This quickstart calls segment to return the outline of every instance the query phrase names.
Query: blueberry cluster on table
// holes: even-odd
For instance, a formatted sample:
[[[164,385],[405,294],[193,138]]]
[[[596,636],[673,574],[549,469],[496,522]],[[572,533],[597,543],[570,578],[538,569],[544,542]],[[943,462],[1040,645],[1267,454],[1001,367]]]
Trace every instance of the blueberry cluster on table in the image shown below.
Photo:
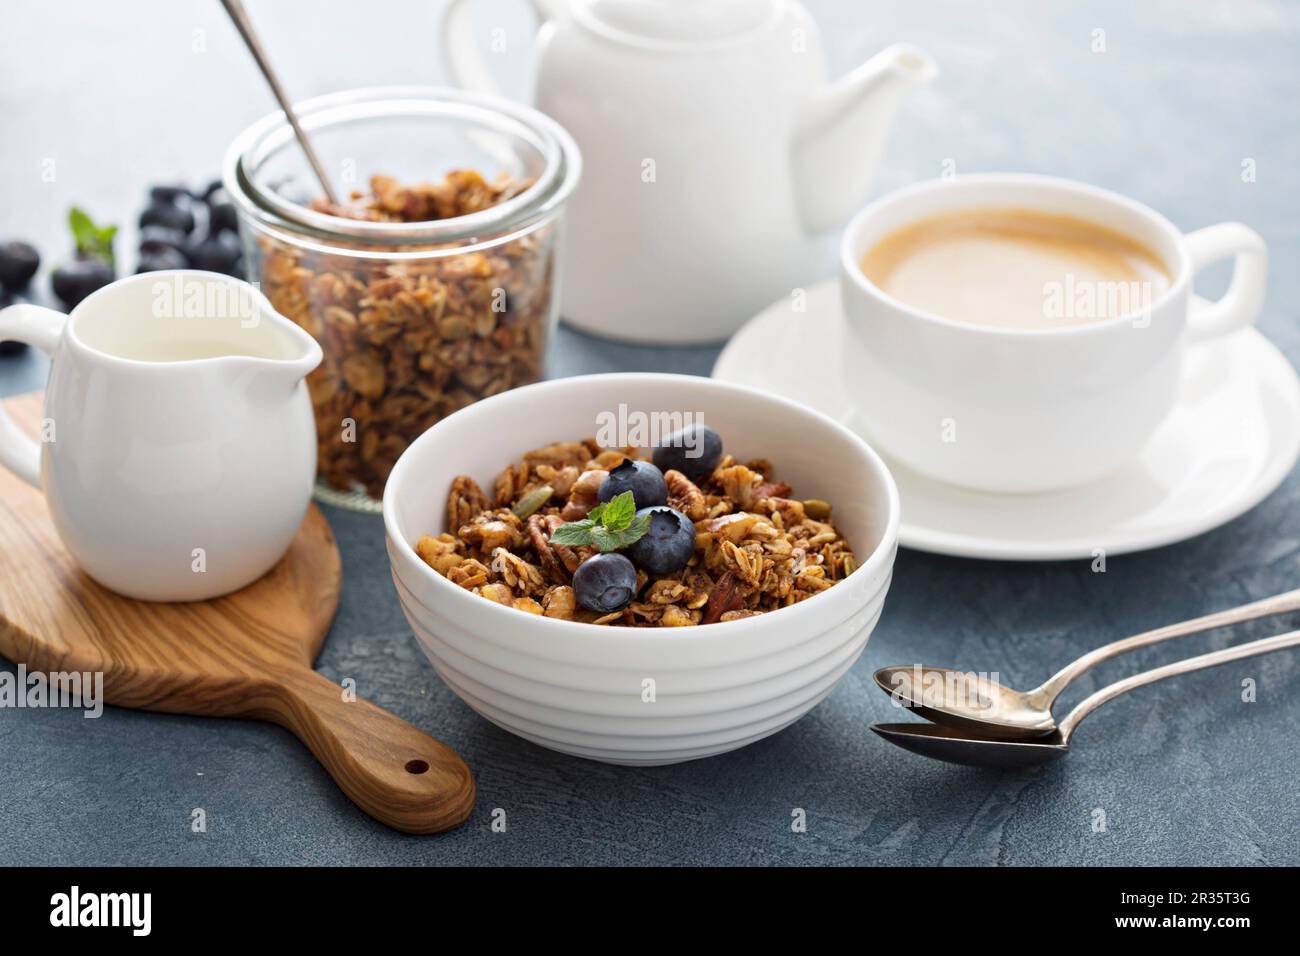
[[[139,219],[137,274],[165,270],[197,269],[243,278],[245,274],[244,257],[238,233],[238,214],[218,179],[197,192],[182,185],[156,185],[149,189],[149,200]],[[118,227],[96,223],[85,210],[73,206],[67,216],[73,243],[73,253],[55,265],[49,277],[53,296],[69,311],[93,292],[113,282],[119,276],[114,246]],[[41,264],[40,252],[30,243],[18,238],[0,242],[0,307],[8,306],[26,294]],[[1,342],[0,354],[14,354],[26,347],[19,342]]]

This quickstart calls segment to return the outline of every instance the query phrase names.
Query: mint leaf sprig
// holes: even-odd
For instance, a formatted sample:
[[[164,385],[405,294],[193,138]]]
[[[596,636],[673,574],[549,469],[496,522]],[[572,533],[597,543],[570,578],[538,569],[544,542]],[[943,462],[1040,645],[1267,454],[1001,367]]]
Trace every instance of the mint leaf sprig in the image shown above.
[[[550,543],[568,546],[593,546],[602,552],[609,552],[630,546],[646,534],[649,529],[649,515],[637,516],[634,497],[632,491],[625,491],[606,503],[597,504],[584,519],[559,526],[550,536]]]
[[[74,240],[76,252],[82,257],[100,259],[110,265],[114,265],[113,241],[117,231],[117,226],[98,226],[85,211],[77,207],[72,207],[69,211],[68,221]]]

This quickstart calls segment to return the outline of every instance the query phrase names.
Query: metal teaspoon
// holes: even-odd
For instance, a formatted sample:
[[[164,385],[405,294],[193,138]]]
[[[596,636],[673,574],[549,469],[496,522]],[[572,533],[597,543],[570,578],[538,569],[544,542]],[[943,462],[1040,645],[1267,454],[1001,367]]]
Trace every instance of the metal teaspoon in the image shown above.
[[[240,0],[221,0],[222,4],[239,32],[285,115],[300,146],[330,203],[336,205],[337,199],[320,162],[306,134],[300,125],[295,111],[269,61],[258,37]]]
[[[871,729],[886,740],[914,753],[952,763],[999,768],[1018,768],[1046,762],[1067,753],[1072,734],[1082,720],[1102,704],[1133,689],[1164,679],[1236,660],[1300,645],[1300,630],[1288,633],[1193,657],[1140,673],[1102,688],[1079,703],[1060,723],[1058,729],[1046,736],[1028,739],[999,739],[981,736],[969,730],[925,723],[875,724]]]
[[[1051,712],[1052,705],[1068,684],[1101,662],[1133,649],[1210,629],[1300,609],[1300,588],[1255,602],[1138,634],[1093,650],[1063,668],[1042,685],[1027,692],[1014,690],[989,679],[948,668],[919,665],[903,665],[881,668],[873,674],[877,685],[912,711],[940,725],[970,731],[975,737],[1014,739],[1040,737],[1052,734],[1058,728]]]

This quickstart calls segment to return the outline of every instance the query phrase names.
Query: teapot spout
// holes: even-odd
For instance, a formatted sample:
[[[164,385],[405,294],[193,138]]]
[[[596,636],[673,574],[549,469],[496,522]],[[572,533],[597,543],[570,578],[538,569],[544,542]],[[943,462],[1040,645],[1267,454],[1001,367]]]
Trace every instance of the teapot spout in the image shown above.
[[[796,117],[792,147],[792,173],[801,221],[809,233],[819,232],[845,221],[865,200],[894,115],[906,91],[933,78],[939,70],[930,56],[907,44],[896,44],[882,51],[843,78],[815,92]]]

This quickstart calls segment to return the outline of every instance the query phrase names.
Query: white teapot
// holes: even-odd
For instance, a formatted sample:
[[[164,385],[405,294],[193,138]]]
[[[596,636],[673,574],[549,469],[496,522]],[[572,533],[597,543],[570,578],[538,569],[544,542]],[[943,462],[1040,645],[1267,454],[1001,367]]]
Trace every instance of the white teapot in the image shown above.
[[[904,92],[937,72],[929,57],[906,45],[891,46],[836,82],[828,82],[817,27],[802,5],[792,0],[533,0],[541,23],[536,70],[536,104],[572,132],[583,153],[583,178],[567,209],[562,262],[563,314],[572,324],[595,333],[632,341],[686,343],[720,341],[763,306],[818,277],[818,234],[844,221],[865,200],[894,112]],[[443,22],[442,43],[449,71],[459,85],[485,93],[496,89],[480,58],[467,3],[451,0]]]

